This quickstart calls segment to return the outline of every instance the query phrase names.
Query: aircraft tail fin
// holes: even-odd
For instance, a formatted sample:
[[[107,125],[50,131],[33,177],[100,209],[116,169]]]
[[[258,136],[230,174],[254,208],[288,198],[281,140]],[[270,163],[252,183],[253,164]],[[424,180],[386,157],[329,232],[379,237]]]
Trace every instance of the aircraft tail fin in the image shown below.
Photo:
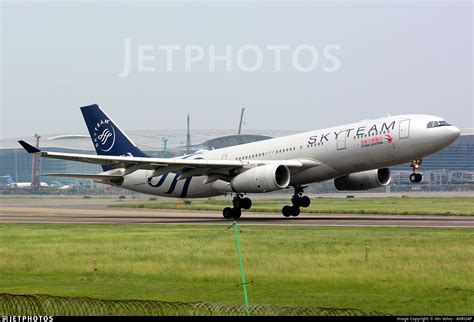
[[[113,121],[105,112],[103,112],[97,104],[81,107],[81,110],[95,148],[98,155],[119,156],[149,157],[145,153],[140,150],[136,145]],[[111,166],[102,166],[105,171],[110,170]]]
[[[0,176],[0,182],[4,183],[8,185],[14,184],[17,182],[9,175],[5,175],[7,176]]]

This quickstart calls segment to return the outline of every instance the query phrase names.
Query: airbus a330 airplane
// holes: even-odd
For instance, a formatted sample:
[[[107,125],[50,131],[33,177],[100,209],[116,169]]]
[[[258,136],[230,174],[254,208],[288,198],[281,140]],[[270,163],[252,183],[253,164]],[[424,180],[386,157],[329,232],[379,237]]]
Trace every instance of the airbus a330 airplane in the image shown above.
[[[96,151],[97,155],[63,153],[41,151],[23,141],[18,141],[28,153],[36,153],[43,157],[99,164],[105,172],[97,174],[51,173],[43,175],[94,179],[98,182],[108,184],[143,193],[168,197],[185,198],[203,198],[230,193],[234,195],[233,208],[227,207],[222,211],[225,218],[240,218],[242,209],[249,209],[253,203],[245,194],[269,192],[294,187],[292,205],[283,207],[282,212],[285,217],[300,215],[300,207],[309,207],[310,199],[303,195],[304,185],[333,179],[337,190],[364,190],[388,185],[391,179],[389,167],[398,164],[409,163],[413,170],[410,179],[413,183],[422,181],[422,174],[414,172],[421,166],[422,158],[437,152],[454,142],[460,136],[460,130],[439,117],[428,115],[401,115],[371,120],[235,146],[207,151],[199,151],[193,154],[174,158],[151,158],[141,151],[113,121],[96,104],[80,108],[85,120]]]

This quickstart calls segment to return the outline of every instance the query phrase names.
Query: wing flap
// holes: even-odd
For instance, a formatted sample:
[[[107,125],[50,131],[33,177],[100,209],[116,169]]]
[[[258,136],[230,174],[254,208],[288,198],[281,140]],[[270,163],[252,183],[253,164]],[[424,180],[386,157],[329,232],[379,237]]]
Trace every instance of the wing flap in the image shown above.
[[[72,173],[45,173],[38,175],[41,176],[48,176],[63,177],[67,177],[83,179],[104,180],[115,180],[120,179],[123,177],[121,175],[101,174],[92,174]]]

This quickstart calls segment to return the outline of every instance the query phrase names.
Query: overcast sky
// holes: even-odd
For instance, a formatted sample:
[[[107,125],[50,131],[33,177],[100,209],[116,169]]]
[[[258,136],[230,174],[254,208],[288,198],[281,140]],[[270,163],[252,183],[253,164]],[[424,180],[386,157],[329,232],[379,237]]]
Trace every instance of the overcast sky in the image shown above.
[[[191,115],[192,127],[218,129],[237,128],[241,106],[247,108],[245,129],[278,129],[304,131],[393,114],[422,113],[442,116],[461,128],[473,128],[473,6],[471,1],[402,2],[352,1],[288,1],[273,2],[201,2],[175,1],[117,2],[3,1],[1,15],[1,138],[57,133],[87,133],[79,107],[97,102],[123,129],[161,129],[184,128],[187,114]],[[168,60],[163,46],[180,46],[173,53],[171,70],[167,71]],[[210,61],[211,49],[221,58],[230,48],[230,59]],[[279,68],[276,67],[276,52],[267,47],[282,46]],[[130,72],[126,71],[126,43],[131,47]],[[196,60],[186,66],[186,54]]]

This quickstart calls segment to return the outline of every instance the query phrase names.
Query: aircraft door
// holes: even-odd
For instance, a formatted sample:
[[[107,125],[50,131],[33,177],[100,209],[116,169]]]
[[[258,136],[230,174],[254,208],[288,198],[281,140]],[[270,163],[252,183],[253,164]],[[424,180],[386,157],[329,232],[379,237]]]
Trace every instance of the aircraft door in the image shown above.
[[[340,131],[337,138],[337,150],[341,150],[346,149],[346,140],[347,138],[346,131]]]
[[[410,137],[409,136],[409,131],[410,123],[410,119],[400,120],[399,133],[400,140],[401,139]]]

